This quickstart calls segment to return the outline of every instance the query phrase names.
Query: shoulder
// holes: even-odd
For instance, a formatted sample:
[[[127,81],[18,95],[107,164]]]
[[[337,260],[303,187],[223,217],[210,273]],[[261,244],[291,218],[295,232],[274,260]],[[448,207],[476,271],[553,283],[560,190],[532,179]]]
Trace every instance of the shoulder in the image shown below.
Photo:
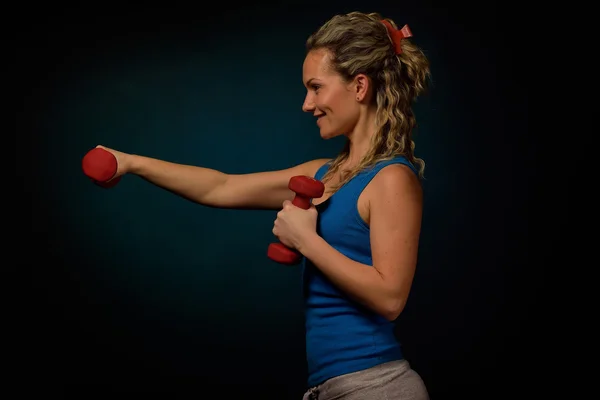
[[[422,187],[419,179],[412,169],[408,165],[401,163],[395,163],[383,167],[374,177],[370,185],[371,187],[371,202],[380,203],[382,202],[396,204],[400,199],[409,197],[415,200],[420,200],[422,196]]]
[[[410,238],[418,237],[420,229],[423,207],[423,195],[420,181],[410,167],[404,164],[392,164],[382,168],[372,180],[366,205],[369,218],[369,224],[372,234],[372,240],[385,242],[393,239],[393,243],[405,242]]]

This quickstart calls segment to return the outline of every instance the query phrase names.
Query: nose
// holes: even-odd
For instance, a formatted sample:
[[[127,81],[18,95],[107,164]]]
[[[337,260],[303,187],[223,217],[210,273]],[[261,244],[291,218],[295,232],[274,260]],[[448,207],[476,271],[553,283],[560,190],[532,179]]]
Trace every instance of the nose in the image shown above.
[[[305,112],[310,112],[314,111],[315,107],[314,101],[312,99],[312,95],[311,97],[310,93],[307,93],[305,100],[302,106],[302,110]]]

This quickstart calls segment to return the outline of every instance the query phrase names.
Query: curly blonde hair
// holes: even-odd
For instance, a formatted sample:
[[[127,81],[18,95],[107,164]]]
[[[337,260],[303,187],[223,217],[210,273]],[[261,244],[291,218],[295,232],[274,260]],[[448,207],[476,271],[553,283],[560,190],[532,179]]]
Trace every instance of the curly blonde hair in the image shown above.
[[[415,144],[411,136],[417,122],[411,106],[417,97],[425,91],[430,72],[429,61],[421,49],[406,38],[401,41],[402,52],[397,55],[391,38],[380,14],[372,13],[351,12],[347,14],[334,16],[309,37],[306,43],[306,52],[319,49],[327,49],[331,54],[330,62],[332,67],[345,81],[350,81],[358,74],[364,74],[369,77],[375,94],[373,98],[377,108],[376,115],[376,132],[373,136],[369,151],[355,167],[343,172],[340,182],[330,190],[336,190],[362,171],[380,161],[390,159],[400,155],[405,156],[417,169],[419,177],[423,177],[425,165],[424,161],[414,155]],[[349,156],[349,141],[338,156],[331,161],[327,172],[322,180],[327,181],[335,175]],[[398,28],[394,21],[386,18],[394,29]]]

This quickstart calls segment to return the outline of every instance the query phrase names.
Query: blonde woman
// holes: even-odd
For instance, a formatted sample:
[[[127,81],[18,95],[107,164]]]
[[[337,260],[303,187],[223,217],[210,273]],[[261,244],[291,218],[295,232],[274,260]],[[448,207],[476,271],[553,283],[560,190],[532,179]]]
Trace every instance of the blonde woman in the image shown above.
[[[336,158],[311,160],[284,170],[235,175],[197,166],[182,165],[138,155],[128,154],[101,146],[116,157],[118,168],[113,180],[126,173],[135,174],[155,185],[205,206],[225,208],[280,210],[274,223],[273,234],[284,244],[303,254],[304,286],[306,313],[306,346],[308,366],[308,389],[303,399],[370,399],[428,399],[428,394],[423,381],[404,358],[401,347],[393,333],[393,322],[403,310],[410,292],[416,267],[423,201],[420,182],[425,163],[415,156],[412,134],[415,123],[412,104],[425,88],[429,73],[428,61],[421,50],[410,41],[411,31],[406,25],[400,30],[393,21],[376,14],[353,12],[335,16],[309,37],[303,68],[303,80],[307,91],[302,110],[315,116],[322,139],[328,139],[343,135],[347,138],[347,145]],[[306,210],[291,204],[294,193],[287,188],[291,177],[298,175],[312,176],[325,184],[325,193]]]

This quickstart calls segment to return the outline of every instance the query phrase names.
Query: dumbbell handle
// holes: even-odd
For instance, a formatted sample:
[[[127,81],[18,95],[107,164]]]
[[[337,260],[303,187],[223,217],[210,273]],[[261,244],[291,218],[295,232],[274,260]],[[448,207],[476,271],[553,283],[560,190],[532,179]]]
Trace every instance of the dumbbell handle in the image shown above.
[[[291,203],[295,206],[306,210],[310,208],[312,198],[318,198],[322,196],[324,189],[323,183],[309,177],[299,176],[291,178],[288,188],[297,193]],[[267,254],[270,259],[276,262],[287,265],[296,265],[301,261],[302,256],[297,250],[289,248],[281,243],[270,243]]]

